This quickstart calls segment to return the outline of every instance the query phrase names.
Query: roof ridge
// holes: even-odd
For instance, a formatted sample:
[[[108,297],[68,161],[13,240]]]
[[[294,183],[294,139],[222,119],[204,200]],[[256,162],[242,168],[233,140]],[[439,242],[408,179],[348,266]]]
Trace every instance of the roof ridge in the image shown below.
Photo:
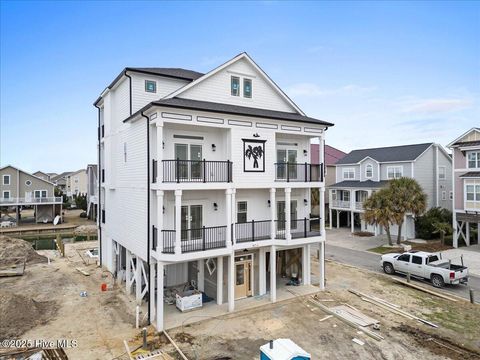
[[[351,153],[355,151],[372,150],[385,149],[389,148],[402,147],[412,146],[427,145],[431,145],[435,143],[433,142],[427,142],[423,143],[408,144],[400,145],[386,146],[371,148],[367,148],[355,149],[353,150],[349,153],[347,153],[347,155]]]

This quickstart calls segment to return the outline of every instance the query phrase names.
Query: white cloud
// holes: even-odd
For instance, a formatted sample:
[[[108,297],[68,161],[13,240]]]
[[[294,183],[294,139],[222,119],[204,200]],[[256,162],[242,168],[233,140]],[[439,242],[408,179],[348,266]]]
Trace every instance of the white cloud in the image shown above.
[[[419,100],[407,103],[403,108],[401,112],[407,113],[428,114],[432,114],[445,113],[457,111],[467,109],[472,107],[474,103],[472,99],[452,98],[440,98],[436,99],[429,99]]]
[[[322,88],[317,85],[313,83],[299,83],[291,86],[287,88],[287,94],[293,96],[316,97],[328,96],[337,95],[352,95],[350,96],[360,95],[374,91],[376,88],[375,86],[365,87],[353,84],[349,84],[338,88],[332,88],[330,89]]]

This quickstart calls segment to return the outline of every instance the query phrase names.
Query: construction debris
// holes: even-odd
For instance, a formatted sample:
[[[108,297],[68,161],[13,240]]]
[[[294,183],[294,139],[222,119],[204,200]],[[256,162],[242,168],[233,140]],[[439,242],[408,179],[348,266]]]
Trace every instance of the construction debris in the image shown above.
[[[25,273],[24,272],[26,264],[26,258],[11,258],[9,264],[0,266],[0,277],[21,276]]]
[[[371,303],[389,311],[413,320],[416,320],[432,327],[438,328],[438,325],[435,324],[426,320],[404,311],[397,305],[393,304],[381,299],[350,289],[348,291],[356,295],[365,301]]]
[[[355,309],[355,310],[344,305],[328,308],[334,312],[338,315],[360,326],[364,327],[379,323],[379,321],[367,316],[363,314],[359,311]]]
[[[352,341],[359,345],[363,346],[365,343],[362,341],[356,338],[353,338]]]
[[[322,322],[329,319],[333,317],[333,315],[327,315],[327,316],[319,320],[319,322]]]
[[[178,346],[168,334],[164,329],[163,333],[170,342],[175,348],[178,353],[182,358],[184,360],[188,360],[188,359],[180,349]]]
[[[424,287],[410,283],[401,280],[396,278],[390,278],[393,280],[403,285],[414,288],[416,289],[441,298],[455,302],[457,302],[459,298],[454,298],[450,296],[442,294],[438,292],[427,289]],[[464,300],[466,299],[461,299]]]
[[[2,235],[0,235],[0,266],[9,266],[16,259],[25,259],[26,263],[31,264],[38,263],[47,262],[47,258],[38,254],[33,248],[31,243],[27,241]]]

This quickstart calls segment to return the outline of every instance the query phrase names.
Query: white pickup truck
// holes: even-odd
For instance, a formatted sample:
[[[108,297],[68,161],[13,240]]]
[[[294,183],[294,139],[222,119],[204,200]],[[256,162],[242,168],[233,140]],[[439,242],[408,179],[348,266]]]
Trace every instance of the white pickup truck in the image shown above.
[[[384,254],[381,258],[381,265],[385,273],[390,274],[400,273],[409,274],[414,277],[430,280],[434,287],[440,288],[447,284],[463,284],[468,282],[468,268],[462,265],[452,265],[450,260],[441,259],[437,254],[411,250],[402,254],[396,253]]]

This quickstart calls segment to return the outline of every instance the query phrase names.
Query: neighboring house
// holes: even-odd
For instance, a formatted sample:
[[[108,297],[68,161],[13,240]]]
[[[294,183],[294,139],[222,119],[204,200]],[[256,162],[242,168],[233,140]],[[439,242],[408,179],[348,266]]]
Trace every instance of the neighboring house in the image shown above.
[[[463,238],[464,242],[468,246],[475,243],[480,244],[480,128],[476,127],[471,129],[453,141],[448,146],[452,151],[453,165],[452,180],[454,183],[454,192],[452,198],[454,206],[453,209],[453,228],[454,230],[453,243],[454,248],[459,246],[459,240]],[[473,238],[471,230],[475,226],[477,230],[477,239]]]
[[[101,181],[99,236],[101,262],[113,273],[126,274],[126,288],[128,292],[135,290],[137,302],[149,293],[150,320],[161,330],[164,322],[164,287],[178,286],[182,290],[185,283],[195,282],[197,288],[220,304],[227,302],[229,311],[233,311],[236,301],[246,297],[269,294],[272,302],[276,302],[277,280],[283,287],[290,276],[298,276],[305,285],[311,283],[310,256],[311,244],[319,245],[319,261],[320,287],[324,288],[324,222],[311,216],[310,188],[320,187],[320,200],[323,208],[324,189],[323,174],[323,146],[319,149],[318,162],[312,164],[311,139],[324,143],[325,129],[332,124],[306,116],[246,53],[242,53],[206,74],[181,69],[159,68],[125,68],[94,103],[99,112],[99,172]],[[175,316],[176,311],[165,311],[166,316]]]
[[[69,173],[66,177],[66,195],[69,197],[73,197],[80,194],[87,194],[88,180],[87,173],[87,169],[81,169],[74,172]]]
[[[50,180],[53,184],[54,182],[55,187],[59,190],[65,195],[67,195],[67,178],[70,173],[71,175],[71,172],[63,172],[63,173],[53,176],[51,176]]]
[[[9,165],[4,167],[0,168],[0,207],[6,206],[15,208],[17,217],[17,222],[19,224],[21,207],[26,206],[33,206],[35,210],[35,222],[52,222],[56,215],[62,215],[62,198],[54,196],[54,184],[29,173]]]
[[[33,175],[44,180],[50,181],[50,175],[47,173],[45,173],[41,171],[38,171],[32,174]]]
[[[98,212],[98,193],[99,189],[98,176],[98,165],[88,164],[87,167],[87,215],[89,219],[96,220]]]
[[[336,183],[336,177],[335,166],[336,162],[343,158],[346,154],[346,153],[331,146],[325,144],[324,148],[325,158],[325,185],[327,188],[335,183]],[[319,199],[318,189],[314,188],[312,191],[312,201],[314,205],[312,209],[312,214],[319,216],[318,197]],[[317,144],[311,144],[312,163],[318,163],[319,145]],[[329,199],[328,195],[325,199],[325,207],[326,221],[329,221]]]
[[[389,180],[402,177],[409,177],[414,179],[420,184],[427,196],[427,208],[440,207],[452,210],[451,201],[452,183],[450,175],[452,164],[451,158],[441,145],[433,143],[418,144],[357,150],[351,152],[336,163],[336,183],[329,187],[330,205],[330,213],[335,210],[337,218],[337,227],[343,225],[350,227],[352,232],[356,230],[367,231],[382,235],[384,229],[366,223],[361,216],[363,212],[363,201],[369,197],[375,191],[387,185]],[[404,239],[415,238],[415,224],[413,215],[407,215],[403,227],[402,232]],[[390,230],[392,235],[398,235],[398,228],[395,224]],[[332,226],[332,219],[330,215],[330,226]],[[341,218],[342,213],[348,216]]]

